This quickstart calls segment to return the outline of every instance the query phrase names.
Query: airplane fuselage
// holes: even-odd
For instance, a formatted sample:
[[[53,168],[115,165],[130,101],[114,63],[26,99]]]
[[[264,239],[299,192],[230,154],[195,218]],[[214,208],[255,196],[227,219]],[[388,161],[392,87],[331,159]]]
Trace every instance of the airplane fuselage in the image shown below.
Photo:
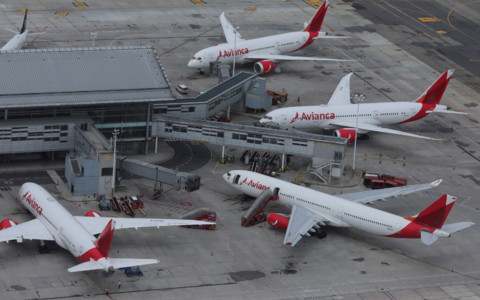
[[[241,192],[253,197],[258,197],[263,190],[268,189],[279,189],[278,198],[277,202],[291,207],[295,205],[307,208],[315,212],[329,221],[326,225],[337,227],[353,227],[371,233],[384,236],[415,238],[419,238],[421,229],[425,229],[436,234],[442,235],[443,233],[437,229],[426,226],[422,227],[402,217],[370,207],[334,196],[271,177],[248,171],[241,171],[237,170],[223,175],[224,180],[230,185]]]
[[[223,43],[201,50],[195,54],[193,58],[189,61],[188,66],[194,68],[204,68],[209,67],[210,63],[218,61],[225,64],[232,64],[235,58],[235,63],[242,63],[246,61],[248,54],[282,54],[296,51],[310,45],[319,34],[319,32],[302,32],[294,32],[286,33],[249,40],[242,40],[235,43]]]
[[[19,197],[22,204],[45,226],[55,239],[55,242],[61,247],[67,250],[75,257],[82,261],[87,261],[93,256],[97,260],[100,253],[92,253],[97,250],[94,244],[96,238],[86,230],[86,228],[79,223],[75,217],[70,214],[55,198],[42,187],[33,183],[24,183],[19,190]]]
[[[8,41],[5,45],[0,48],[0,52],[2,50],[16,50],[21,49],[24,45],[26,41],[28,33],[28,30],[26,30],[26,31],[20,34],[15,35],[13,38]]]
[[[261,123],[274,125],[283,128],[296,128],[300,129],[311,128],[316,128],[331,129],[338,128],[338,126],[331,126],[332,121],[340,121],[349,122],[354,125],[357,120],[357,109],[358,111],[358,121],[361,123],[367,123],[375,125],[385,125],[405,123],[420,119],[427,116],[434,110],[447,110],[445,105],[426,104],[413,102],[394,102],[392,103],[371,103],[340,105],[334,105],[302,106],[285,108],[281,108],[268,113],[265,117],[260,120]]]

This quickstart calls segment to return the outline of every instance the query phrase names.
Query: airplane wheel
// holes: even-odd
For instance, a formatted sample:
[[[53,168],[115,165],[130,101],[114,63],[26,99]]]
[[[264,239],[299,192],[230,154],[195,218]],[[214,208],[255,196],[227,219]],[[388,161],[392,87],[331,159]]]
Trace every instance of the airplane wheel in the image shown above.
[[[45,245],[40,245],[38,248],[39,253],[42,254],[49,253],[49,250],[47,246]]]
[[[317,232],[316,236],[320,239],[322,239],[326,237],[327,236],[327,232],[324,230]]]

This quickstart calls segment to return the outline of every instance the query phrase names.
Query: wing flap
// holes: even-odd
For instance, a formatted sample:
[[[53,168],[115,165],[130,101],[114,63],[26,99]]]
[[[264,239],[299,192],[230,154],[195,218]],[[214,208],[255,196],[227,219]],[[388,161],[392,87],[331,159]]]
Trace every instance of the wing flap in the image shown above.
[[[394,196],[405,195],[419,191],[426,190],[437,186],[443,181],[440,179],[431,183],[425,184],[420,184],[401,187],[390,188],[375,190],[358,192],[338,195],[336,195],[337,197],[359,203],[370,203],[374,201],[383,199]]]
[[[324,225],[328,220],[316,213],[304,207],[300,206],[294,205],[291,213],[289,222],[284,240],[284,245],[294,246],[300,241],[303,236],[308,235],[307,233],[318,223]]]
[[[55,240],[51,233],[48,230],[42,223],[39,219],[34,219],[27,222],[22,223],[17,225],[0,231],[0,242],[7,242],[11,240],[16,240],[21,243],[24,239],[31,240]]]
[[[194,225],[203,225],[216,224],[211,222],[182,219],[158,219],[136,218],[118,218],[98,217],[94,217],[74,216],[91,234],[97,234],[101,233],[111,219],[116,223],[115,230],[124,229],[134,228],[136,229],[140,228],[157,227],[173,226]]]
[[[367,131],[372,131],[393,134],[407,136],[411,137],[427,139],[432,140],[443,140],[441,139],[437,139],[409,133],[397,130],[385,128],[375,125],[367,123],[363,123],[359,122],[358,125],[359,130]],[[330,121],[330,125],[341,127],[346,127],[351,129],[355,129],[356,127],[356,122],[342,121],[335,120],[331,122]]]

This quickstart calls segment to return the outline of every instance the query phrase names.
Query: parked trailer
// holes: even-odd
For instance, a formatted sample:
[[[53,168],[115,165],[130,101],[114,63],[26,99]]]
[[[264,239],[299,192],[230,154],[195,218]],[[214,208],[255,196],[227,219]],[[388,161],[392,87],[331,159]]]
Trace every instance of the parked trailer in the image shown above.
[[[210,209],[206,208],[200,208],[193,210],[185,214],[181,217],[182,219],[197,220],[213,222],[217,221],[216,220],[216,212]],[[191,228],[202,229],[213,230],[217,227],[214,223],[209,225],[185,225],[181,227]]]
[[[100,198],[99,208],[101,211],[106,210],[110,210],[110,205],[109,201],[106,200],[103,195],[100,195],[99,200]]]
[[[128,211],[130,212],[128,214],[133,217],[135,213],[134,209],[133,209],[128,200],[128,199],[129,198],[125,199],[123,203],[125,203],[126,209]]]
[[[380,175],[378,174],[372,173],[368,173],[364,175],[364,186],[369,187],[367,188],[377,189],[393,187],[406,186],[407,184],[407,179],[403,178],[395,177],[391,175],[385,174]]]
[[[113,197],[110,201],[112,209],[112,210],[117,211],[121,211],[121,208],[116,197]]]

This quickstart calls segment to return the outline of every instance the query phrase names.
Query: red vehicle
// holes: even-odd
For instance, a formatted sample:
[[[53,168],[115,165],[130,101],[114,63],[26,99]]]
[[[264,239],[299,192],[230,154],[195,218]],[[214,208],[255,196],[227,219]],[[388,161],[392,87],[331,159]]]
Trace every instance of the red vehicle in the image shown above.
[[[371,173],[367,173],[364,177],[364,186],[369,187],[367,188],[378,189],[384,188],[395,187],[406,186],[407,184],[407,179],[403,178],[394,177],[394,176],[386,174],[378,175],[380,174]]]

